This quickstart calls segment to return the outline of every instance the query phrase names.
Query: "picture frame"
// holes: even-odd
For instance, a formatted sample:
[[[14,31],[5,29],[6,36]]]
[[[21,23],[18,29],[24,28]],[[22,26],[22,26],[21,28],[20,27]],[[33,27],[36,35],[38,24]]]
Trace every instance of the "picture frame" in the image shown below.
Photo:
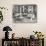
[[[13,5],[12,16],[13,14],[13,22],[18,23],[37,23],[37,5],[35,4],[30,4],[28,5]]]

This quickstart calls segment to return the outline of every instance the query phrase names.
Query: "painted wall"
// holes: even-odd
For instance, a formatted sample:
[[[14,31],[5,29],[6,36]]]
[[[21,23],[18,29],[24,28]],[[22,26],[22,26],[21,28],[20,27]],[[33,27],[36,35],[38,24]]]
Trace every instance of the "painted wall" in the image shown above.
[[[15,32],[17,38],[18,37],[23,37],[21,36],[25,37],[29,37],[32,33],[33,35],[33,31],[40,31],[44,33],[45,37],[46,37],[46,0],[0,0],[0,6],[3,6],[8,8],[8,12],[7,10],[1,10],[3,11],[3,15],[4,19],[2,23],[0,23],[0,46],[2,46],[1,43],[2,45],[1,41],[2,43],[2,38],[4,38],[4,36],[3,27],[8,25],[12,28],[12,32],[10,32],[10,37],[12,33]],[[37,21],[39,22],[35,23],[13,23],[12,16],[12,9],[14,4],[37,4]],[[46,44],[46,38],[45,39],[45,46]]]

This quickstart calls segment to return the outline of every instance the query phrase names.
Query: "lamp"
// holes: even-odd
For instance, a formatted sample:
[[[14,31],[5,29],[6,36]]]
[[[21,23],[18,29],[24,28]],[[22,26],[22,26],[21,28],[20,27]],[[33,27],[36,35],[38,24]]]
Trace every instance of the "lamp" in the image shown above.
[[[8,26],[7,26],[3,28],[3,31],[6,31],[5,34],[5,39],[9,39],[9,32],[8,31],[12,31],[12,29]]]

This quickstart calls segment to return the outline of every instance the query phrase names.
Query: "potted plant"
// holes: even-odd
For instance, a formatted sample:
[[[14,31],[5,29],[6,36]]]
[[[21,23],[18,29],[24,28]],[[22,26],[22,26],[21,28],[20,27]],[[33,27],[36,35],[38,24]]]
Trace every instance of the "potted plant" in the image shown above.
[[[8,9],[4,7],[0,7],[0,10],[1,8],[0,13],[0,24],[3,20],[3,15],[2,12],[4,11],[1,11],[1,10],[5,9],[4,10],[7,9],[8,11]]]

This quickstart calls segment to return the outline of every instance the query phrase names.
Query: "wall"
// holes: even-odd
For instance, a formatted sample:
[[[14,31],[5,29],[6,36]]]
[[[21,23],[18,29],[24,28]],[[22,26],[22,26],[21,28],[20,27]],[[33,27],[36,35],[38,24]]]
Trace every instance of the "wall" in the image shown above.
[[[9,33],[12,34],[14,31],[15,33],[17,38],[18,37],[23,37],[21,36],[25,37],[29,37],[32,33],[33,35],[33,30],[36,31],[40,31],[44,33],[45,37],[46,37],[46,0],[0,0],[0,6],[3,6],[8,8],[8,12],[7,10],[3,10],[3,15],[4,19],[2,23],[0,23],[0,42],[0,46],[2,46],[1,43],[2,40],[1,39],[5,37],[4,36],[3,27],[9,25],[12,29],[13,31]],[[37,4],[37,21],[39,22],[35,23],[13,23],[12,18],[12,8],[14,4]],[[46,39],[45,40],[45,46],[46,44]]]

